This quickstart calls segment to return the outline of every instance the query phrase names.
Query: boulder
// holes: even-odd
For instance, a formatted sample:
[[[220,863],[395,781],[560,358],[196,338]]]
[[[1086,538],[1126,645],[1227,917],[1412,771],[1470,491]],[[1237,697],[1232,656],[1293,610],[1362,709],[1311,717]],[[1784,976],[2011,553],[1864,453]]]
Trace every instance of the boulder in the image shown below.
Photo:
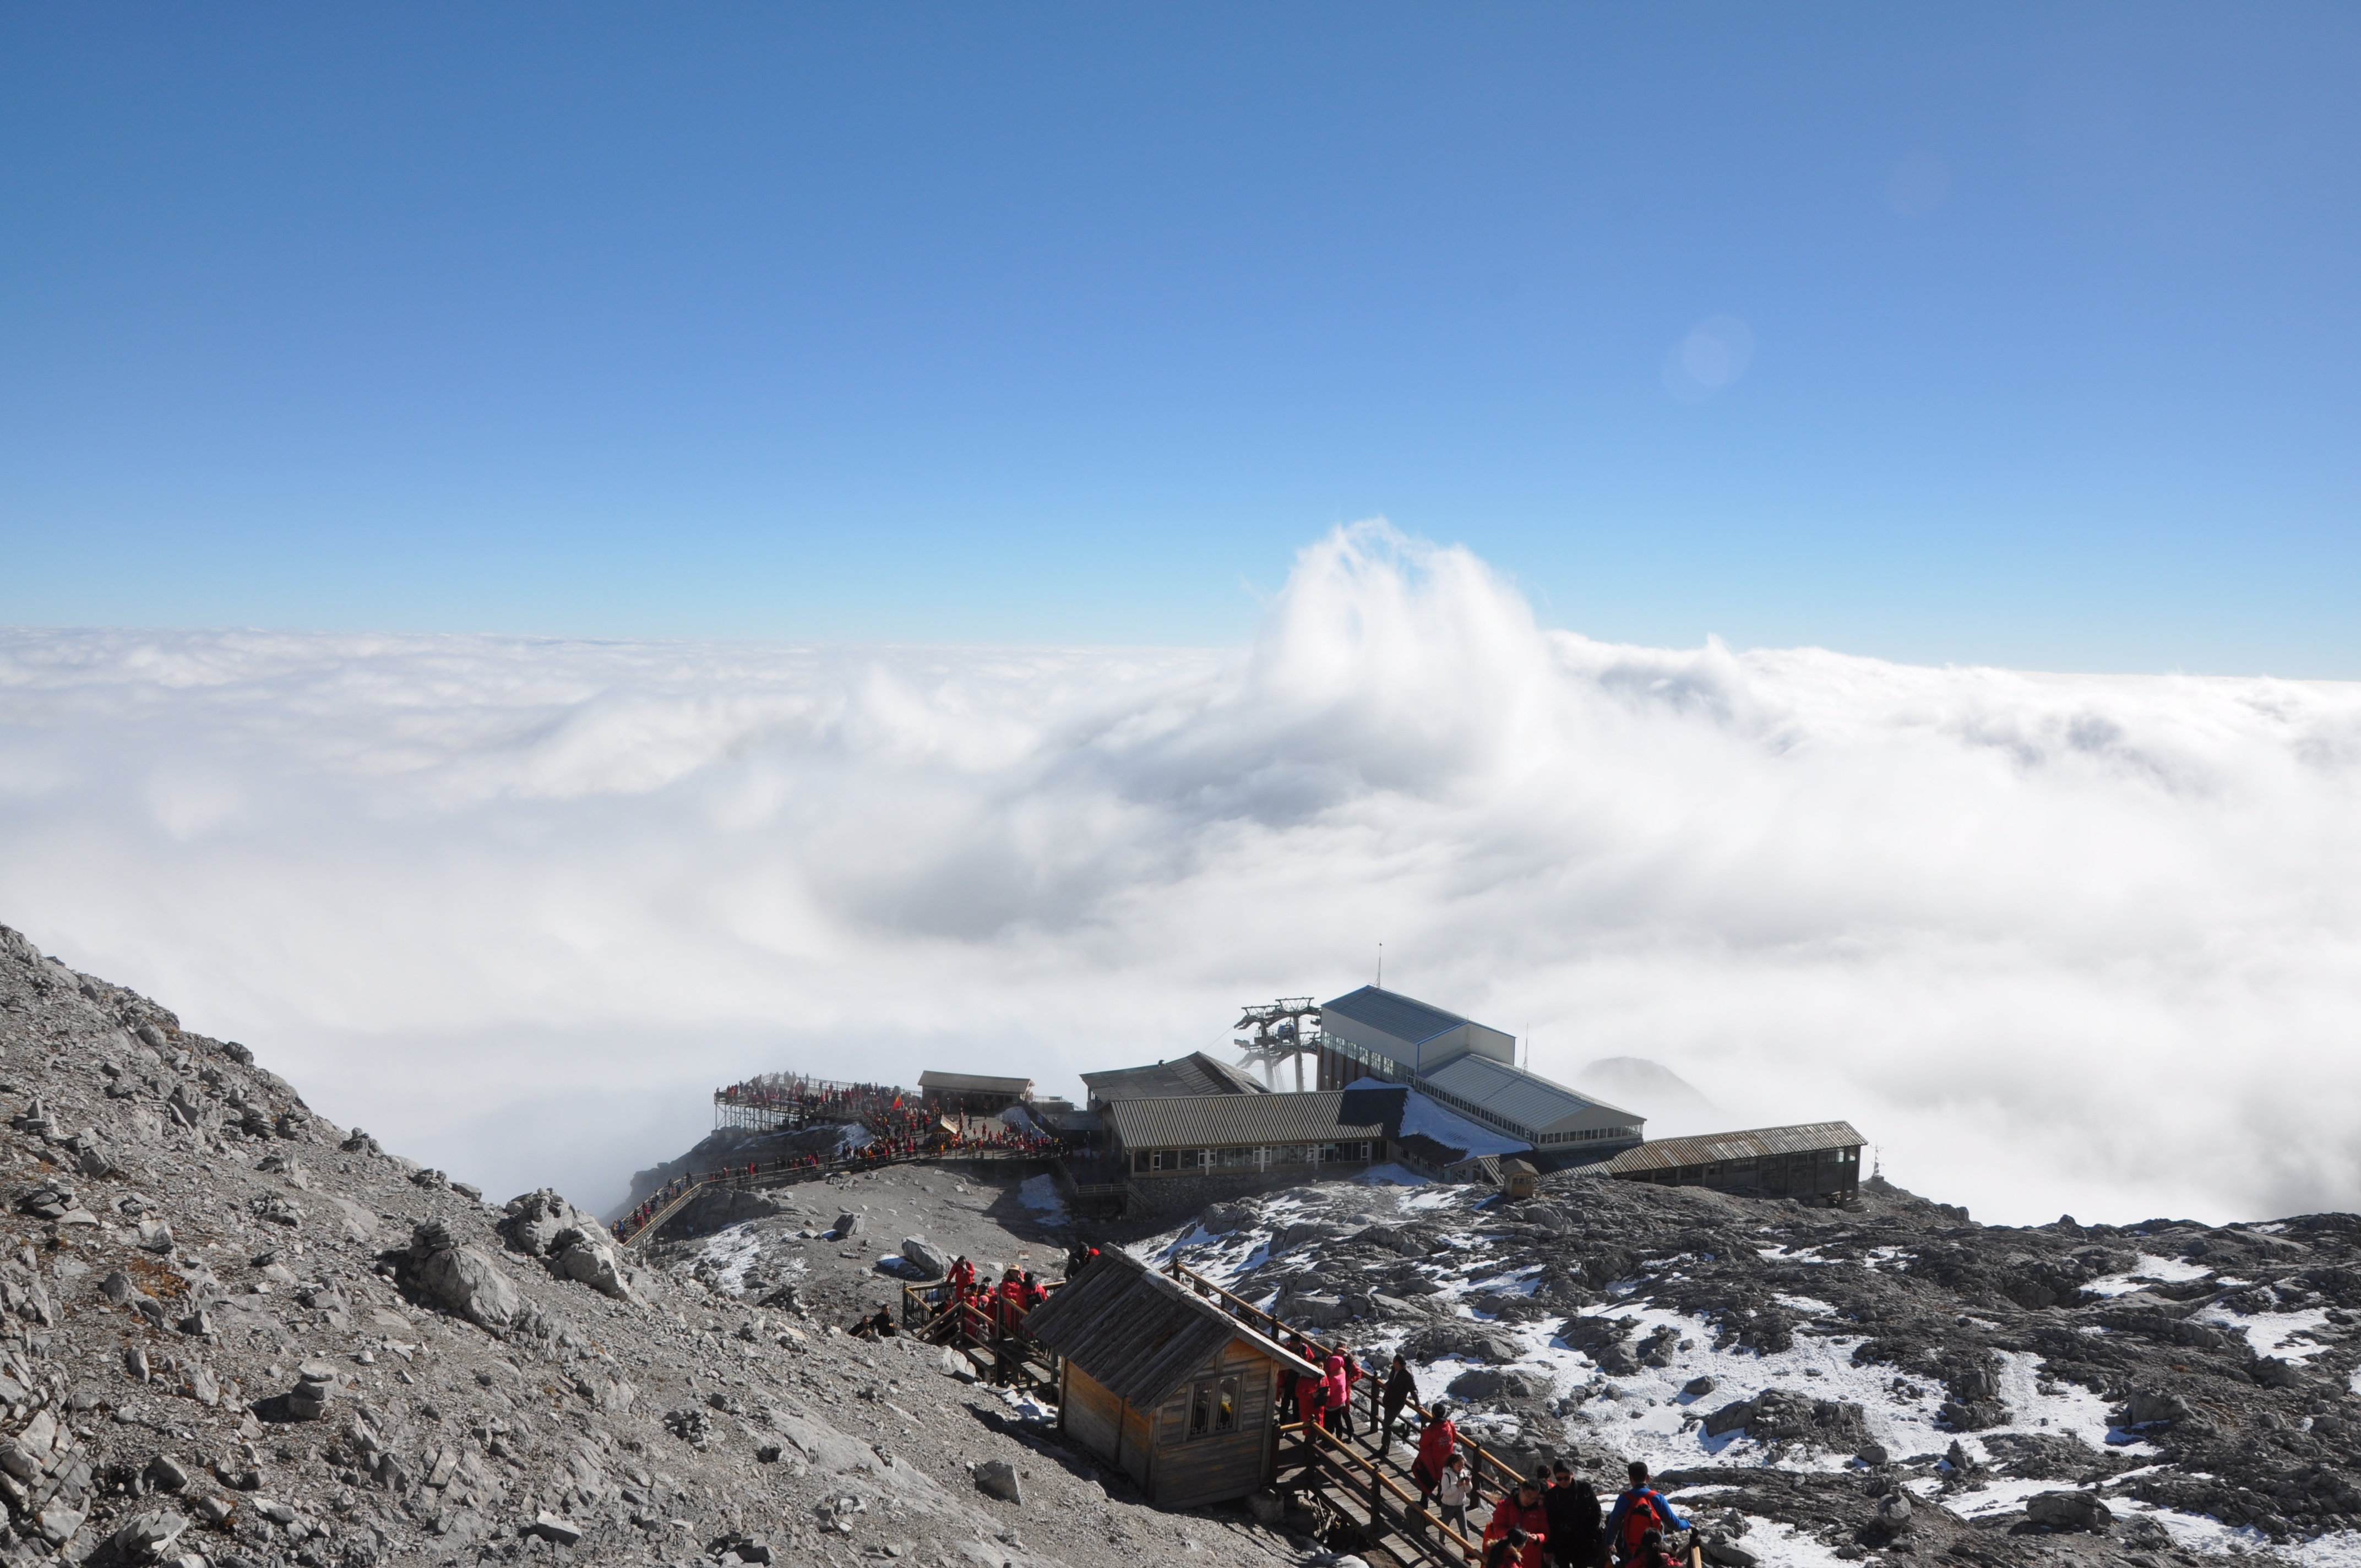
[[[2114,1519],[2112,1511],[2095,1493],[2078,1491],[2052,1491],[2036,1495],[2026,1502],[2026,1516],[2031,1522],[2053,1529],[2099,1532],[2109,1530]]]
[[[1200,1215],[1197,1224],[1210,1234],[1225,1234],[1247,1228],[1253,1224],[1255,1218],[1253,1211],[1243,1203],[1231,1202],[1212,1204]]]
[[[979,1464],[974,1470],[974,1480],[978,1488],[991,1495],[1021,1506],[1023,1498],[1019,1479],[1012,1464],[1005,1461],[994,1460]]]
[[[865,1228],[863,1216],[856,1212],[844,1212],[840,1213],[832,1227],[831,1234],[835,1239],[843,1240],[862,1234]]]
[[[948,1276],[951,1260],[940,1249],[921,1236],[905,1238],[901,1245],[901,1256],[922,1277],[931,1279]]]
[[[137,1563],[159,1556],[190,1528],[191,1521],[175,1510],[168,1508],[140,1515],[120,1528],[108,1539],[107,1547],[122,1561]]]
[[[2267,1387],[2287,1389],[2301,1387],[2307,1382],[2299,1365],[2277,1356],[2262,1356],[2257,1358],[2248,1369],[2250,1376],[2257,1383]]]
[[[1887,1530],[1899,1530],[1907,1527],[1911,1520],[1913,1512],[1912,1503],[1905,1494],[1895,1492],[1879,1499],[1877,1506],[1877,1523]]]
[[[1752,1552],[1732,1542],[1715,1538],[1701,1541],[1699,1550],[1705,1561],[1723,1568],[1756,1568],[1759,1559]]]
[[[1691,1379],[1682,1387],[1682,1394],[1691,1397],[1700,1397],[1712,1393],[1717,1386],[1716,1380],[1709,1376],[1700,1376]]]
[[[2178,1393],[2165,1389],[2136,1389],[2127,1400],[2121,1419],[2126,1428],[2177,1421],[2185,1419],[2191,1413],[2187,1401]]]
[[[555,1544],[571,1547],[579,1543],[584,1534],[583,1530],[572,1521],[546,1511],[541,1511],[536,1517],[531,1529],[532,1532]]]
[[[1403,1343],[1402,1353],[1414,1363],[1427,1363],[1448,1358],[1459,1358],[1498,1364],[1520,1360],[1525,1353],[1516,1337],[1495,1327],[1466,1319],[1448,1319],[1421,1331]]]
[[[1277,1529],[1282,1521],[1286,1511],[1285,1500],[1273,1489],[1265,1486],[1249,1494],[1246,1500],[1249,1509],[1257,1523],[1268,1529]]]
[[[1839,1452],[1857,1453],[1869,1444],[1863,1409],[1859,1404],[1817,1399],[1795,1391],[1773,1388],[1751,1399],[1725,1405],[1706,1417],[1705,1432],[1711,1437],[1741,1429],[1757,1442],[1800,1442]]]
[[[415,1227],[411,1274],[418,1287],[456,1313],[486,1329],[504,1329],[523,1313],[522,1296],[494,1257],[476,1248],[456,1245],[445,1225],[429,1221]]]
[[[1448,1385],[1447,1391],[1452,1397],[1466,1399],[1500,1398],[1532,1398],[1547,1390],[1545,1384],[1533,1375],[1513,1368],[1477,1367],[1463,1373]]]
[[[550,1260],[553,1275],[584,1284],[610,1298],[635,1305],[640,1304],[613,1247],[607,1243],[602,1234],[576,1231],[564,1234],[555,1244]]]
[[[554,1190],[544,1189],[511,1200],[497,1228],[511,1247],[536,1257],[547,1256],[560,1248],[568,1231],[607,1241],[605,1231],[593,1215],[578,1210]]]

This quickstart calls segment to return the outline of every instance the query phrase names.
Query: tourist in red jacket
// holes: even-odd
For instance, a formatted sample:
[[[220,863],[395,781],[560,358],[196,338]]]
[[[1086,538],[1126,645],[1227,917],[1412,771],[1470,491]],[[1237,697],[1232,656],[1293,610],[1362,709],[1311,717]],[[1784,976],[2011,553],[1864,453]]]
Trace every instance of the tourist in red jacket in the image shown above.
[[[1547,1568],[1544,1552],[1548,1524],[1541,1483],[1531,1479],[1521,1482],[1514,1494],[1503,1496],[1487,1524],[1484,1538],[1488,1546],[1506,1537],[1511,1527],[1521,1529],[1528,1538],[1517,1561],[1517,1568]]]

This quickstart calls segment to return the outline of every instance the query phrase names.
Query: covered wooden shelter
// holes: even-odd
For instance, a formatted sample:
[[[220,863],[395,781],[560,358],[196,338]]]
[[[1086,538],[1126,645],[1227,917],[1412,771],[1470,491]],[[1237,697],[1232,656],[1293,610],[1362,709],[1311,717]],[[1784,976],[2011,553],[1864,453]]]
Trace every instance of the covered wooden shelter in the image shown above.
[[[1125,1254],[1109,1249],[1027,1317],[1027,1332],[1060,1358],[1060,1424],[1089,1450],[1133,1477],[1152,1505],[1169,1508],[1191,1508],[1240,1497],[1272,1480],[1277,1465],[1277,1394],[1280,1376],[1317,1375],[1317,1368],[1274,1341]]]

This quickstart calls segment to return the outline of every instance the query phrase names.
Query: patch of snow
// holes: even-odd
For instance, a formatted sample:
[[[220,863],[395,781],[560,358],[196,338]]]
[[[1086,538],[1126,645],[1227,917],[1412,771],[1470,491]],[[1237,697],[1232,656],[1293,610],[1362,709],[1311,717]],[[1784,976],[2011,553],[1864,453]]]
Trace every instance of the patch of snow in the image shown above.
[[[2326,1348],[2315,1341],[2292,1337],[2301,1331],[2318,1332],[2326,1325],[2325,1309],[2310,1309],[2290,1312],[2260,1312],[2241,1315],[2223,1306],[2213,1306],[2195,1313],[2195,1321],[2243,1332],[2255,1354],[2298,1362]]]
[[[2110,1297],[2131,1293],[2155,1282],[2180,1283],[2209,1277],[2213,1271],[2193,1261],[2141,1254],[2132,1268],[2089,1282],[2082,1288],[2095,1295]]]
[[[1431,1184],[1429,1179],[1397,1162],[1390,1162],[1364,1169],[1355,1179],[1366,1184],[1404,1187],[1422,1187]]]
[[[1020,1185],[1017,1195],[1020,1202],[1043,1219],[1051,1223],[1062,1223],[1067,1219],[1066,1204],[1058,1189],[1054,1175],[1046,1173],[1029,1178]]]

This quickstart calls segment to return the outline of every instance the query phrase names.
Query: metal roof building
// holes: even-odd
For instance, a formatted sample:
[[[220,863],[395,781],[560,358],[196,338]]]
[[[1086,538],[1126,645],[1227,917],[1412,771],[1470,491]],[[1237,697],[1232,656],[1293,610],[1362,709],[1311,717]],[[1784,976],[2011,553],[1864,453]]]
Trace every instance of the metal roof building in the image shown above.
[[[1271,1091],[1242,1069],[1199,1050],[1185,1057],[1129,1069],[1111,1069],[1080,1075],[1087,1087],[1089,1108],[1099,1109],[1119,1101],[1234,1094],[1265,1094]]]
[[[1427,1072],[1457,1057],[1473,1054],[1509,1063],[1515,1059],[1515,1037],[1434,1006],[1373,986],[1366,986],[1321,1004],[1321,1032],[1325,1042],[1378,1076],[1401,1082]]]
[[[1730,1191],[1842,1198],[1858,1189],[1859,1154],[1866,1140],[1848,1123],[1842,1121],[1749,1130],[1662,1140],[1624,1151],[1605,1168],[1613,1177],[1667,1185],[1705,1186]]]
[[[1640,1140],[1645,1120],[1642,1116],[1577,1092],[1517,1066],[1470,1053],[1421,1076],[1418,1088],[1457,1112],[1532,1143],[1538,1151],[1604,1146]]]
[[[1103,1113],[1113,1144],[1126,1149],[1218,1149],[1388,1138],[1400,1124],[1407,1089],[1387,1088],[1253,1095],[1235,1094],[1119,1101]]]
[[[1009,1105],[1030,1101],[1033,1084],[1029,1078],[992,1076],[930,1070],[921,1072],[918,1082],[921,1093],[929,1103],[955,1108],[964,1113],[995,1113]]]

